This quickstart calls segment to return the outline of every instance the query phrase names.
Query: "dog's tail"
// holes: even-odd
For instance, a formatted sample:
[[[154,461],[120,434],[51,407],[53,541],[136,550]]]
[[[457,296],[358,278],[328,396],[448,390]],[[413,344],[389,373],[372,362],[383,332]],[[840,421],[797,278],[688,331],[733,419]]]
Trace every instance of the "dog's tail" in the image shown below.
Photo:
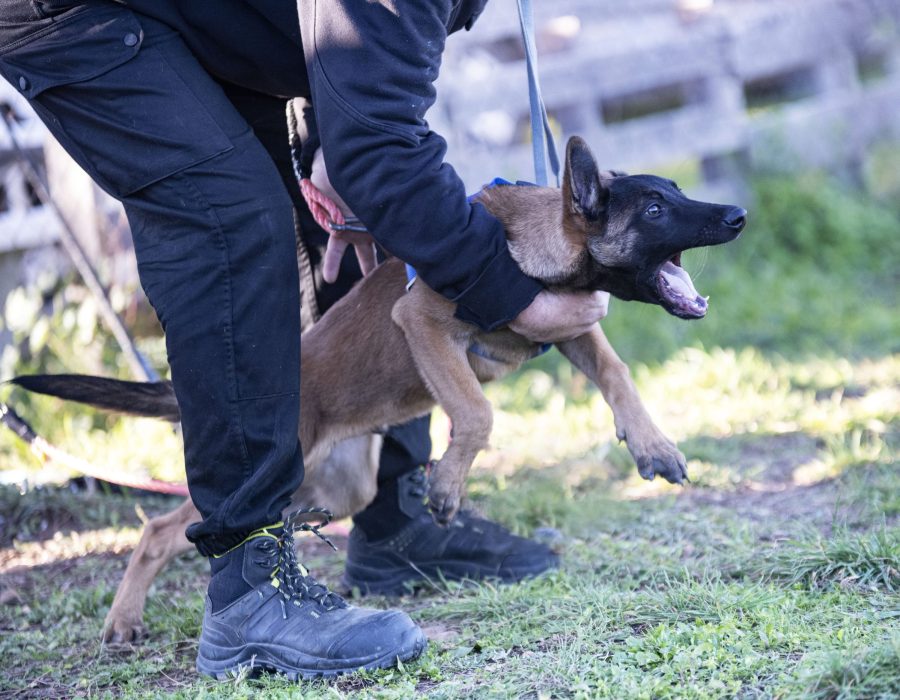
[[[175,422],[180,421],[180,413],[171,382],[165,381],[149,383],[124,381],[85,375],[60,374],[56,375],[27,375],[14,378],[9,382],[31,392],[53,396],[94,406],[103,409],[131,415],[160,418]]]

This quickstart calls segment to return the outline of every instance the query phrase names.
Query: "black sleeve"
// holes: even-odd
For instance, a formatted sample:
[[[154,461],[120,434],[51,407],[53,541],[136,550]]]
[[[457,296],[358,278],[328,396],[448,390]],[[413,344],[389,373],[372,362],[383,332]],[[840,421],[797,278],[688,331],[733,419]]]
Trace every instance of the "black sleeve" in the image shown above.
[[[509,254],[502,225],[480,205],[469,205],[463,182],[445,161],[446,141],[429,129],[424,115],[434,102],[434,90],[453,0],[394,0],[378,3],[355,0],[305,1],[299,3],[302,34],[314,109],[329,176],[333,186],[385,249],[416,268],[424,282],[457,304],[457,316],[488,331],[506,324],[530,304],[543,285],[523,274]]]

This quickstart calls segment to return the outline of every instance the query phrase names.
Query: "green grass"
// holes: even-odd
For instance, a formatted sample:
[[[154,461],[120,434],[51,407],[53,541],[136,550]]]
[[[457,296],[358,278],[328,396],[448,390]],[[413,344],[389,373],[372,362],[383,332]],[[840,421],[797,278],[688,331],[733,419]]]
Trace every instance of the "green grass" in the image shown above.
[[[877,197],[851,196],[819,177],[761,180],[749,230],[737,244],[708,252],[696,285],[713,296],[709,319],[686,325],[647,307],[614,303],[605,329],[628,361],[648,410],[686,454],[692,483],[684,488],[639,479],[626,448],[618,443],[605,401],[554,352],[487,390],[496,411],[492,448],[479,456],[469,482],[472,505],[519,533],[539,535],[562,553],[562,571],[515,586],[437,584],[413,598],[365,601],[366,605],[403,607],[426,630],[431,642],[423,658],[398,668],[296,686],[276,677],[211,682],[193,671],[207,565],[198,555],[184,555],[154,582],[145,616],[150,638],[124,650],[99,644],[101,626],[144,516],[164,512],[178,501],[125,494],[89,494],[58,489],[0,487],[0,626],[0,697],[333,698],[843,698],[856,700],[900,698],[900,468],[900,347],[895,308],[898,214]],[[45,434],[72,453],[127,470],[179,479],[179,440],[169,427],[148,421],[114,420],[46,399],[24,399],[16,392],[9,400]],[[6,435],[0,434],[0,470],[37,481],[51,473]],[[344,560],[311,537],[301,539],[301,558],[327,583],[339,580]],[[103,340],[82,332],[78,363],[105,362]],[[36,353],[15,366],[59,369],[59,359]],[[446,421],[440,415],[432,422],[437,453],[446,443]]]
[[[765,571],[774,578],[783,580],[789,583],[801,583],[812,588],[834,585],[847,586],[857,586],[869,589],[896,592],[900,586],[900,529],[887,527],[859,534],[845,531],[834,532],[827,538],[814,536],[804,540],[793,541],[779,548],[765,564]]]
[[[890,699],[898,696],[897,670],[900,665],[900,636],[894,631],[870,646],[856,647],[843,652],[828,651],[804,659],[801,672],[788,692],[790,696],[815,700],[826,700],[857,697]]]
[[[472,478],[472,503],[519,533],[549,527],[566,563],[560,573],[520,585],[463,587],[447,584],[399,602],[376,599],[376,606],[401,605],[426,629],[433,640],[424,658],[399,669],[355,675],[335,682],[302,684],[303,697],[573,697],[780,697],[888,698],[900,692],[895,666],[899,614],[900,516],[888,507],[900,489],[895,450],[900,429],[896,360],[845,362],[769,360],[755,353],[691,353],[638,373],[640,387],[664,428],[681,439],[696,483],[686,488],[640,481],[614,441],[608,411],[589,397],[567,403],[565,386],[553,386],[545,398],[559,406],[559,419],[529,409],[498,422],[493,448],[481,457]],[[15,591],[13,602],[0,608],[1,652],[15,658],[19,672],[5,675],[2,685],[28,693],[184,697],[294,697],[300,690],[275,677],[218,684],[197,677],[192,670],[206,564],[198,556],[185,556],[153,585],[146,618],[152,638],[128,651],[99,646],[100,627],[139,525],[136,506],[149,513],[165,511],[171,500],[8,489],[2,492],[3,514],[14,513],[15,546],[3,550],[4,585]],[[304,560],[333,583],[339,577],[343,559],[310,539],[303,540]],[[691,378],[701,377],[692,410],[670,404]],[[497,405],[523,390],[527,373],[491,391]],[[730,383],[718,376],[724,357],[732,357]],[[58,526],[40,529],[24,513]],[[837,397],[837,382],[855,389]],[[550,447],[554,459],[544,459],[539,445]],[[498,413],[514,415],[510,403]],[[517,438],[530,432],[528,445]]]

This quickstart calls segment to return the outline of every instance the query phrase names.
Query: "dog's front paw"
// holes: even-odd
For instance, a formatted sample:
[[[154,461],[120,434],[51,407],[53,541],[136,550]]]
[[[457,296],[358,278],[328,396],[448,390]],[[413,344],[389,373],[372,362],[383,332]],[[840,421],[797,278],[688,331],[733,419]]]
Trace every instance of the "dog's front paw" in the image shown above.
[[[433,488],[429,490],[429,508],[436,523],[442,526],[448,526],[453,520],[459,510],[461,504],[461,500],[458,493],[442,493]]]
[[[148,636],[148,633],[142,622],[141,617],[118,612],[113,607],[108,614],[105,620],[102,639],[105,643],[114,644],[130,644]]]
[[[675,445],[660,433],[651,440],[634,444],[628,439],[628,446],[636,462],[639,473],[644,479],[653,480],[657,474],[670,483],[683,484],[687,479],[687,469],[685,457]]]
[[[433,471],[429,482],[428,493],[428,500],[429,508],[437,525],[446,526],[450,524],[459,510],[462,500],[461,487],[453,480],[449,478],[441,478],[441,473],[438,464]]]
[[[637,459],[638,472],[644,479],[653,480],[657,474],[669,482],[682,485],[687,478],[687,470],[683,455],[676,449],[676,455],[660,457],[643,456]]]

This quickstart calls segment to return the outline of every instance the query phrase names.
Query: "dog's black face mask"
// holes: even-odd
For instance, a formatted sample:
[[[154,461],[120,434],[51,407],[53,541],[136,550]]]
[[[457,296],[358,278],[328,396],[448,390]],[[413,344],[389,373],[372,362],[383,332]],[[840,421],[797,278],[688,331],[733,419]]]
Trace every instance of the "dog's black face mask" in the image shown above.
[[[573,213],[584,218],[587,231],[587,246],[595,268],[594,275],[604,290],[623,300],[636,300],[660,305],[670,313],[684,319],[702,318],[707,312],[707,300],[697,292],[689,275],[681,266],[681,253],[688,249],[721,244],[736,239],[745,226],[747,212],[739,207],[706,203],[687,199],[673,181],[650,175],[629,176],[598,172],[589,150],[581,139],[571,139],[567,149],[565,194],[570,197]]]

